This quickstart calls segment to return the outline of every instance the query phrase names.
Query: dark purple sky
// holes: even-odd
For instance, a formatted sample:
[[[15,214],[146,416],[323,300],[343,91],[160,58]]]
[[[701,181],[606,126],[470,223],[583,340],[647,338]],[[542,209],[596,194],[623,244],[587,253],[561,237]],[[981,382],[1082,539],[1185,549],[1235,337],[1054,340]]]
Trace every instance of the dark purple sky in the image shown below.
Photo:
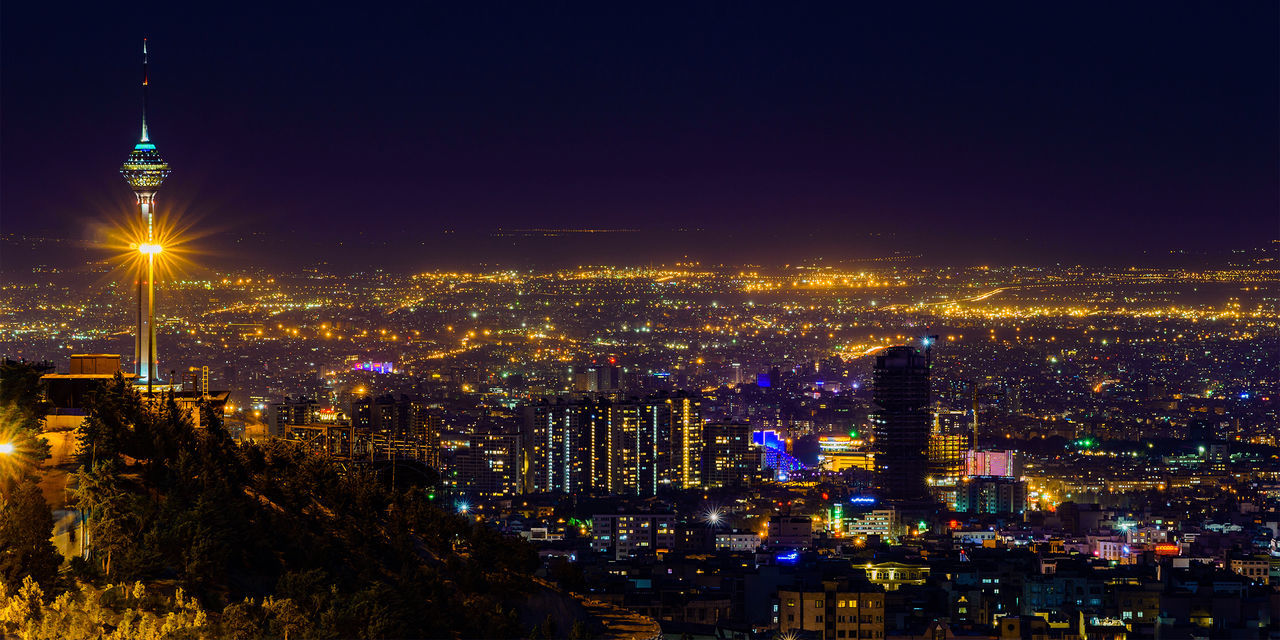
[[[695,257],[763,263],[814,254],[843,258],[881,249],[922,250],[932,256],[995,260],[1041,254],[1089,259],[1179,248],[1221,249],[1259,245],[1278,236],[1277,7],[1275,2],[1182,3],[839,3],[835,4],[657,3],[461,3],[378,10],[369,3],[278,8],[272,3],[84,3],[8,2],[3,6],[0,231],[86,238],[94,219],[121,215],[131,196],[116,171],[138,134],[140,39],[149,36],[152,54],[152,138],[174,168],[159,200],[222,232],[201,241],[217,246],[258,230],[280,235],[279,251],[307,254],[306,242],[389,240],[396,255],[420,245],[442,255],[526,259],[548,245],[486,240],[497,228],[635,228],[647,232],[602,238],[619,263],[663,259],[666,241]],[[691,227],[706,230],[689,236],[667,231]]]

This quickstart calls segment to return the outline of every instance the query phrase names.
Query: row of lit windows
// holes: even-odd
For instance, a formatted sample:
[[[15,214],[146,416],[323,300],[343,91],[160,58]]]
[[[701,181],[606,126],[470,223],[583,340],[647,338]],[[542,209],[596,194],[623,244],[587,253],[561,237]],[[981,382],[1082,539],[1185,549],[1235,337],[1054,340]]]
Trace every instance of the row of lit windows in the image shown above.
[[[855,608],[859,607],[859,600],[837,600],[836,603],[837,608]],[[879,600],[867,600],[860,605],[864,608],[880,608],[883,602]],[[818,609],[823,608],[825,604],[824,600],[813,600],[813,608]],[[787,600],[786,607],[795,607],[797,603],[795,600]]]

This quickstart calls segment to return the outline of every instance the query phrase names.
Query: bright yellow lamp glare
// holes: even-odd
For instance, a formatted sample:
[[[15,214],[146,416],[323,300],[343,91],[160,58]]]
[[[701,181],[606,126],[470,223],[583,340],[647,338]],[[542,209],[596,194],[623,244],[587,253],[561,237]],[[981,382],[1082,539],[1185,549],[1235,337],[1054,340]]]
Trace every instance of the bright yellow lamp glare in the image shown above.
[[[0,443],[0,454],[8,455],[13,453],[15,449],[14,445],[11,443]]]
[[[161,253],[163,249],[161,245],[144,243],[137,246],[139,252],[145,254],[157,254]]]

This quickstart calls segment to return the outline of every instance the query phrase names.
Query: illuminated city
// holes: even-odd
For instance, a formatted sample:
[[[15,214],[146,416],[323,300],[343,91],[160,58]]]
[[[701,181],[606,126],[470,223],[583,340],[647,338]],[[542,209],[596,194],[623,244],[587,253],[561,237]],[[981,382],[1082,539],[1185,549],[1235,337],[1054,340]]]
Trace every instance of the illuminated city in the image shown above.
[[[907,68],[844,50],[837,31],[857,19],[898,21],[897,12],[844,9],[828,26],[813,16],[784,18],[822,35],[813,49],[732,37],[727,54],[691,35],[702,32],[670,15],[653,31],[686,48],[702,83],[650,67],[646,44],[595,43],[619,69],[643,67],[634,87],[574,57],[578,75],[556,69],[564,24],[606,25],[604,17],[524,15],[550,32],[531,36],[529,78],[439,80],[441,108],[429,109],[408,82],[352,77],[370,100],[325,93],[331,115],[316,112],[314,77],[346,73],[348,63],[295,58],[297,76],[272,89],[254,52],[221,61],[171,32],[142,39],[142,132],[119,170],[133,197],[111,178],[109,141],[68,163],[92,206],[42,205],[61,185],[25,186],[36,174],[4,164],[5,214],[31,208],[33,218],[0,225],[0,636],[25,638],[692,638],[709,640],[1271,638],[1280,636],[1280,236],[1275,153],[1239,142],[1231,166],[1168,160],[1164,197],[1131,183],[1125,155],[1096,134],[1059,147],[1015,150],[1049,175],[1072,161],[1106,174],[1021,183],[1013,163],[953,167],[957,179],[897,189],[951,143],[893,141],[907,146],[879,168],[826,153],[803,121],[811,117],[836,131],[844,91],[793,87],[872,64],[886,79]],[[1258,96],[1170,109],[1197,125],[1186,135],[1205,158],[1239,140],[1276,140],[1276,56],[1229,75]],[[1276,33],[1215,16],[1207,25],[1173,8],[1157,21],[1234,51],[1277,51]],[[937,80],[948,130],[1017,136],[1054,128],[1046,112],[1018,123],[965,116],[966,79]],[[1083,113],[1111,100],[1167,105],[1202,85],[1115,87],[1103,82],[1072,102]],[[797,92],[723,121],[732,144],[698,108],[732,92]],[[787,152],[803,166],[866,173],[863,197],[771,164]],[[1155,35],[1120,36],[1100,26],[1095,33],[1112,57],[1138,67]],[[1011,59],[981,72],[985,82],[1032,83],[1047,104],[1063,98],[1030,79],[1042,68]],[[1088,224],[1069,222],[1056,189],[1081,188],[1099,200]],[[899,102],[865,105],[885,129],[927,127]],[[668,130],[613,102],[634,89],[674,120]],[[721,56],[781,55],[770,76],[741,76]],[[499,114],[525,100],[522,114],[561,134],[554,146]],[[1091,80],[1094,67],[1058,58],[1049,43],[1043,68]],[[412,72],[426,55],[386,44],[399,57],[370,72]],[[1141,149],[1154,168],[1166,150],[1138,130],[1120,143]],[[434,16],[479,39],[491,16]],[[748,10],[719,18],[745,29],[781,28]],[[211,33],[250,40],[263,26],[210,24]],[[96,61],[105,77],[136,83],[125,61]],[[650,145],[669,145],[671,176],[653,170]],[[953,44],[966,65],[988,65],[977,43]],[[457,74],[494,73],[479,48]],[[77,111],[125,112],[137,93]],[[11,119],[52,116],[5,97]],[[1275,26],[1276,7],[1253,7],[1248,22]],[[9,156],[35,149],[23,132],[5,139]],[[174,173],[150,137],[163,130]],[[312,50],[355,53],[370,40]],[[965,201],[979,182],[1005,186]],[[1068,42],[1068,26],[1053,27],[1049,42]],[[1011,203],[1040,188],[1036,208]]]

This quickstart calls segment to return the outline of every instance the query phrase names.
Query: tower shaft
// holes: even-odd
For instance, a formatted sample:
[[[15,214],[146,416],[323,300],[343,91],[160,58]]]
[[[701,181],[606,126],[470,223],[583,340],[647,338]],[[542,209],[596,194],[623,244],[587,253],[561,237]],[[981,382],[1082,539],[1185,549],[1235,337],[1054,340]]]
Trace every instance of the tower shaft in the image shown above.
[[[139,281],[137,330],[135,334],[135,370],[139,377],[139,382],[150,386],[153,381],[158,381],[159,377],[157,367],[155,317],[156,308],[155,285],[156,253],[149,251],[144,253],[146,262],[142,267]],[[144,246],[151,247],[157,244],[154,229],[154,193],[138,192],[137,196],[141,220],[145,225],[145,235]]]

